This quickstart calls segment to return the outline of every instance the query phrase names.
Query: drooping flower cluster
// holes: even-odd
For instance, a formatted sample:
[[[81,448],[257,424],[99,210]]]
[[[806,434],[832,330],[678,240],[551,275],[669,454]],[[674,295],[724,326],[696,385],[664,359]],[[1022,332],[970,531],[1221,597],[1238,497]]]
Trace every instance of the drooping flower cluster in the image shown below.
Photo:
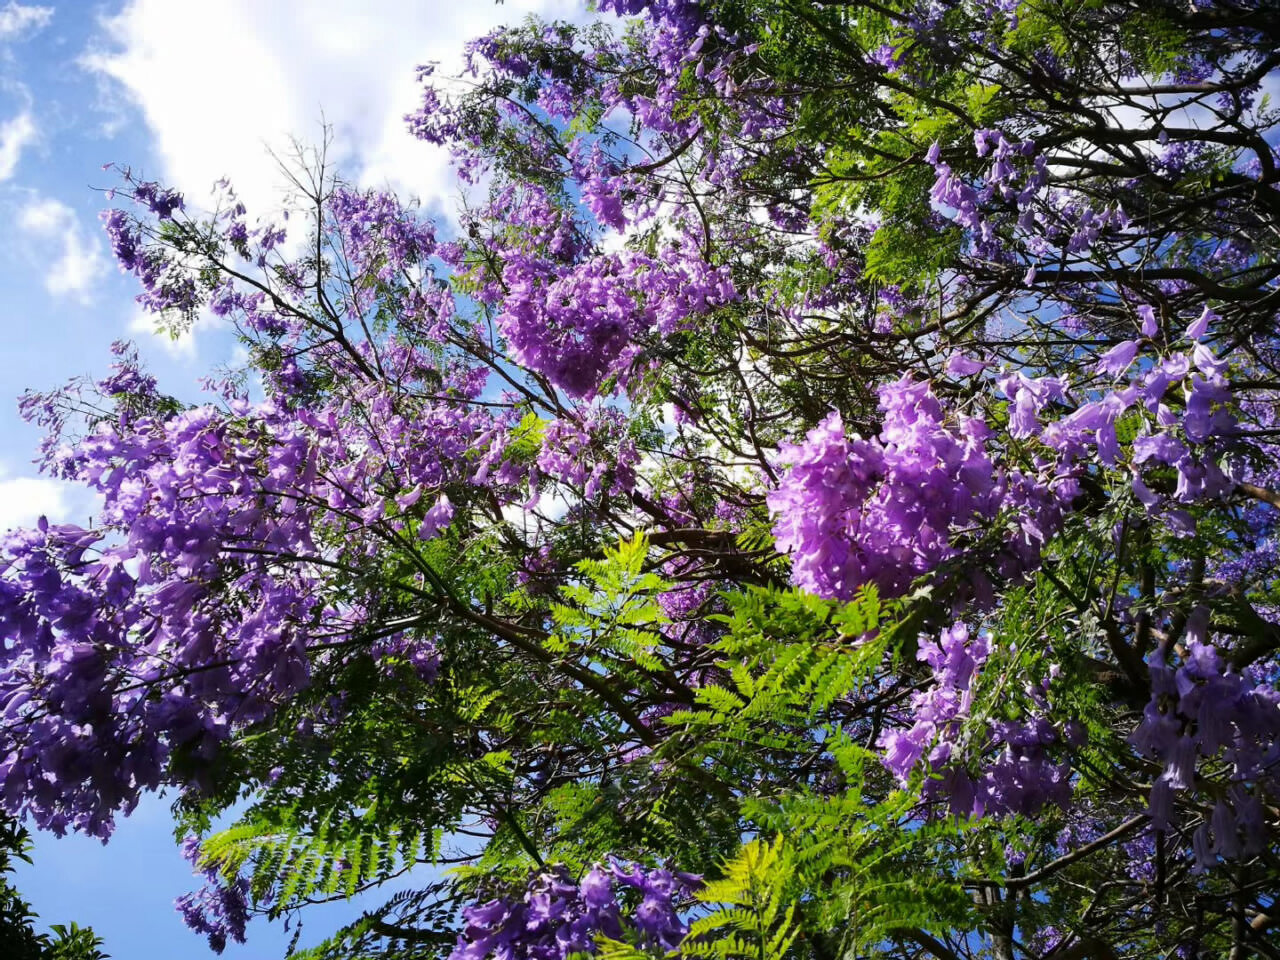
[[[1233,667],[1207,639],[1207,610],[1200,608],[1188,617],[1185,649],[1171,665],[1159,652],[1149,662],[1152,696],[1130,741],[1138,751],[1162,767],[1150,790],[1150,810],[1153,829],[1166,831],[1179,825],[1174,803],[1177,796],[1207,793],[1214,797],[1213,812],[1196,827],[1192,838],[1196,870],[1214,867],[1220,858],[1232,860],[1258,852],[1266,842],[1262,803],[1280,793],[1280,690]],[[1214,780],[1219,785],[1215,791],[1205,786]]]
[[[533,876],[524,892],[468,907],[462,912],[466,925],[450,960],[484,960],[490,956],[506,960],[566,960],[574,954],[594,954],[600,937],[635,941],[639,946],[664,952],[676,949],[688,930],[687,922],[681,915],[682,903],[701,881],[695,876],[614,861],[607,866],[595,865],[577,882],[562,867]]]
[[[930,686],[912,695],[910,706],[911,727],[887,731],[881,738],[885,766],[905,785],[924,760],[923,799],[946,801],[952,814],[963,816],[1033,815],[1047,804],[1066,805],[1071,795],[1070,763],[1052,760],[1050,750],[1079,737],[1080,731],[1073,726],[1062,732],[1042,714],[1018,720],[988,719],[975,731],[972,715],[975,682],[991,654],[991,637],[960,622],[942,631],[938,642],[922,639],[917,656],[933,671]],[[1030,688],[1030,699],[1041,712],[1048,708],[1043,694],[1051,679],[1045,678],[1040,689]]]
[[[148,247],[136,221],[118,207],[105,212],[103,216],[104,225],[112,251],[121,269],[136,276],[144,290],[136,297],[141,306],[154,313],[177,311],[190,319],[199,303],[198,283],[185,271],[177,268],[155,250]],[[118,170],[125,182],[125,189],[121,192],[139,206],[146,208],[159,222],[172,221],[176,212],[185,208],[182,195],[155,182],[138,179],[128,168]]]
[[[1236,437],[1236,418],[1231,409],[1232,395],[1226,376],[1226,364],[1199,342],[1188,351],[1171,353],[1144,365],[1120,387],[1109,389],[1058,419],[1042,425],[1041,413],[1049,399],[1067,400],[1062,382],[1048,377],[1033,382],[1021,374],[1004,378],[999,386],[1015,405],[1009,432],[1015,437],[1036,437],[1055,455],[1051,475],[1058,483],[1067,482],[1090,462],[1112,470],[1121,467],[1127,459],[1135,495],[1151,514],[1163,517],[1172,527],[1190,533],[1195,529],[1183,506],[1199,501],[1219,499],[1230,493],[1233,484],[1220,463]],[[1141,344],[1133,339],[1115,346],[1097,362],[1096,372],[1111,378],[1126,374],[1133,366]],[[1187,331],[1193,340],[1202,335],[1214,315],[1206,309]],[[1126,415],[1133,426],[1127,449],[1120,442],[1117,426]],[[1172,468],[1172,489],[1164,475]],[[1181,386],[1181,397],[1170,393]],[[1036,389],[1047,383],[1052,389]]]
[[[1071,399],[1061,378],[1012,373],[996,381],[1010,402],[1008,433],[1014,439],[1037,438],[1053,456],[1042,460],[1038,475],[1001,470],[987,443],[995,434],[980,419],[960,417],[958,428],[946,424],[944,410],[927,385],[901,381],[881,388],[882,432],[878,440],[848,439],[835,412],[809,433],[804,443],[784,446],[782,457],[789,469],[769,498],[779,548],[792,553],[794,583],[823,596],[848,599],[862,583],[875,582],[884,592],[899,593],[913,579],[959,553],[954,533],[993,520],[1003,508],[1015,512],[1019,533],[1003,545],[1001,573],[1011,575],[1035,566],[1040,546],[1056,531],[1059,513],[1078,492],[1080,471],[1091,461],[1115,469],[1123,456],[1116,425],[1126,411],[1146,408],[1152,419],[1129,442],[1133,487],[1141,503],[1183,530],[1193,530],[1188,514],[1169,505],[1223,497],[1233,486],[1217,461],[1236,430],[1224,363],[1198,342],[1185,354],[1173,354],[1149,366],[1123,387],[1110,390],[1054,420],[1044,416],[1055,402],[1061,410]],[[1109,351],[1098,363],[1098,372],[1113,376],[1128,372],[1140,344],[1131,340]],[[1173,468],[1173,490],[1157,494],[1143,477],[1153,468]],[[979,363],[957,354],[950,362],[952,372],[966,376],[984,369]],[[1184,395],[1177,411],[1164,402],[1171,387],[1181,385]],[[1191,325],[1190,335],[1202,336],[1211,312]]]
[[[531,485],[536,488],[541,475],[581,489],[585,499],[594,500],[602,491],[609,494],[629,493],[636,485],[635,467],[640,459],[634,443],[626,434],[626,419],[617,408],[594,406],[578,409],[577,414],[582,418],[560,418],[546,426],[543,445],[536,462],[536,473],[531,476]]]
[[[197,870],[204,882],[199,891],[182,895],[175,900],[175,904],[185,923],[192,931],[206,936],[211,950],[219,955],[224,951],[229,940],[243,944],[246,939],[246,927],[249,917],[249,880],[241,875],[229,881],[223,878],[216,866],[200,866],[201,849],[197,838],[187,837],[182,844],[183,855]]]

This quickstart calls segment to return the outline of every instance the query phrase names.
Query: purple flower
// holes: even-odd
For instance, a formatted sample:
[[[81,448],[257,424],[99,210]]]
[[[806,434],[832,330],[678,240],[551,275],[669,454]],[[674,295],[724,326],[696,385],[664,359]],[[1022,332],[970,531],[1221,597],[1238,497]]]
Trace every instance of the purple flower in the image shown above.
[[[1206,333],[1210,325],[1218,321],[1218,316],[1206,305],[1197,319],[1188,326],[1185,332],[1187,338],[1194,341],[1199,341]]]
[[[1137,306],[1137,312],[1141,322],[1140,327],[1141,333],[1146,337],[1155,337],[1158,331],[1158,323],[1154,308],[1149,305],[1144,305]]]
[[[617,939],[633,936],[644,946],[665,951],[675,949],[689,930],[680,914],[679,903],[701,882],[699,877],[614,861],[609,867],[593,866],[578,884],[560,867],[531,877],[525,890],[463,909],[466,928],[451,956],[455,960],[480,960],[491,955],[508,960],[565,960],[573,954],[595,953],[597,935]],[[615,894],[615,885],[636,890],[641,898],[635,908],[624,908]]]
[[[1096,372],[1112,376],[1118,375],[1125,372],[1133,362],[1139,347],[1138,341],[1131,340],[1117,344],[1103,354],[1099,359],[1095,368]]]

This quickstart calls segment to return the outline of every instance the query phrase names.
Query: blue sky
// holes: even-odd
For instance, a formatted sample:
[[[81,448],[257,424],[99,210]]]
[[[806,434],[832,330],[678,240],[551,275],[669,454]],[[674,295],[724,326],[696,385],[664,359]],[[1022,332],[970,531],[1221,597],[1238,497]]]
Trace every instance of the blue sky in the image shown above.
[[[235,344],[229,334],[206,321],[179,343],[158,337],[134,301],[135,285],[112,264],[98,224],[113,177],[102,165],[117,162],[178,187],[197,206],[219,177],[228,176],[252,212],[268,214],[280,204],[282,181],[270,152],[287,153],[291,137],[314,145],[324,122],[335,132],[330,155],[350,179],[420,197],[429,209],[451,211],[456,193],[445,155],[407,135],[401,117],[415,106],[414,65],[432,60],[456,66],[464,39],[528,14],[567,15],[578,7],[572,0],[509,0],[499,7],[484,0],[143,0],[22,4],[0,3],[0,230],[7,256],[0,261],[0,320],[5,338],[0,370],[0,450],[0,529],[29,524],[42,514],[85,523],[94,503],[77,489],[39,476],[31,464],[39,434],[16,416],[16,399],[25,388],[48,389],[73,376],[105,372],[112,340],[134,338],[166,392],[194,399],[197,378],[232,359]],[[34,866],[21,868],[18,883],[46,924],[73,921],[94,926],[115,960],[211,956],[203,940],[185,930],[171,902],[196,883],[173,842],[166,800],[149,797],[106,845],[83,837],[37,837]],[[258,927],[245,946],[226,950],[232,960],[281,958],[290,933]],[[302,943],[314,942],[357,909],[344,905],[324,909],[308,922]]]

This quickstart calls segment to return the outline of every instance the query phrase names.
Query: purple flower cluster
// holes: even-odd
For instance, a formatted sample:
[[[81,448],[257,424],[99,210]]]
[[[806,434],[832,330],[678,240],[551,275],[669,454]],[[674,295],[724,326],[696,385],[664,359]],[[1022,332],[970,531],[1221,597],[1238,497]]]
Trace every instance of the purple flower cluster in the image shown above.
[[[436,285],[413,283],[412,273],[428,264],[437,247],[434,225],[418,217],[389,193],[339,188],[329,199],[328,214],[332,222],[331,237],[345,257],[344,269],[368,281],[345,292],[342,305],[353,320],[373,310],[377,297],[387,298],[387,288],[412,288],[410,309],[404,311],[406,325],[432,314],[445,313],[444,320],[452,311],[452,296],[442,297]]]
[[[913,580],[959,554],[964,533],[987,528],[1004,507],[1027,494],[1018,477],[1001,472],[992,460],[986,443],[993,433],[981,419],[962,417],[952,424],[927,383],[904,379],[881,387],[882,428],[878,439],[848,439],[839,414],[833,412],[799,444],[783,445],[780,458],[788,467],[777,488],[768,495],[768,506],[776,516],[774,531],[778,548],[792,554],[792,580],[796,585],[824,597],[850,599],[861,585],[874,582],[884,594],[900,594]],[[1035,525],[1035,503],[1027,503],[1027,530],[1011,540],[1023,563],[1034,560],[1042,534]]]
[[[1044,696],[1050,678],[1029,689],[1030,699],[1042,713],[1023,720],[986,720],[976,732],[972,712],[975,681],[991,653],[991,637],[980,630],[974,634],[966,624],[958,623],[942,631],[939,641],[922,640],[917,656],[933,671],[931,686],[912,695],[910,707],[911,726],[886,731],[880,740],[885,765],[905,786],[923,758],[925,762],[922,799],[946,799],[952,814],[959,816],[1033,815],[1047,804],[1067,805],[1071,795],[1070,763],[1052,761],[1050,750],[1080,736],[1074,725],[1063,733],[1042,714],[1049,708]]]
[[[598,255],[567,268],[562,264],[514,250],[506,253],[503,281],[505,295],[498,323],[517,361],[545,375],[555,385],[574,398],[590,397],[607,374],[624,372],[632,345],[641,334],[671,335],[693,319],[737,298],[727,270],[710,266],[697,253],[689,237],[654,257],[632,252]]]
[[[188,272],[174,267],[166,258],[146,242],[140,221],[118,207],[103,212],[102,217],[112,251],[122,271],[134,274],[142,284],[143,292],[135,299],[154,314],[174,311],[189,319],[201,302],[198,285]],[[113,190],[110,196],[124,195],[161,222],[174,220],[175,213],[184,209],[182,193],[163,187],[157,182],[138,179],[129,168],[115,168],[125,182],[123,190]]]
[[[1082,462],[1094,462],[1113,469],[1121,466],[1126,457],[1117,433],[1117,422],[1128,413],[1131,420],[1141,415],[1137,435],[1131,440],[1127,459],[1135,494],[1153,515],[1161,515],[1178,530],[1193,530],[1189,516],[1170,502],[1186,503],[1224,497],[1234,486],[1218,462],[1236,434],[1236,418],[1231,409],[1232,395],[1226,376],[1226,365],[1199,342],[1187,353],[1173,353],[1142,366],[1128,382],[1078,405],[1069,414],[1042,426],[1040,414],[1047,399],[1067,400],[1064,387],[1056,380],[1051,392],[1038,394],[1021,374],[1002,379],[1000,386],[1014,404],[1010,433],[1020,437],[1036,436],[1054,455],[1053,475],[1058,482],[1067,482]],[[1112,378],[1128,372],[1138,354],[1139,341],[1125,341],[1108,351],[1098,363],[1098,371]],[[1164,483],[1147,482],[1148,475],[1172,467],[1174,478],[1173,490],[1165,492]],[[1189,334],[1200,336],[1213,315],[1208,310],[1190,326]],[[1181,402],[1172,407],[1167,401],[1170,389],[1181,386]]]
[[[1161,653],[1149,659],[1152,697],[1129,741],[1141,754],[1159,763],[1163,769],[1151,787],[1150,808],[1153,828],[1167,831],[1179,824],[1175,801],[1178,795],[1216,794],[1212,813],[1194,829],[1193,844],[1196,870],[1209,869],[1219,861],[1257,853],[1266,843],[1261,797],[1280,795],[1280,692],[1231,667],[1206,639],[1208,611],[1201,607],[1188,618],[1186,648],[1171,665]]]
[[[184,857],[196,867],[205,882],[199,891],[182,895],[174,901],[188,928],[197,933],[207,936],[210,949],[217,954],[223,953],[229,939],[242,944],[246,939],[246,927],[249,917],[249,879],[237,875],[232,881],[223,878],[216,866],[199,866],[201,852],[199,842],[195,837],[187,837],[182,844]]]
[[[0,795],[5,807],[59,833],[68,826],[105,838],[116,810],[132,808],[141,791],[160,785],[172,749],[208,759],[234,730],[262,720],[311,680],[311,639],[356,638],[384,615],[366,603],[340,602],[340,584],[387,543],[433,537],[454,515],[444,485],[465,482],[467,454],[491,419],[448,403],[418,407],[415,440],[391,450],[371,438],[407,437],[412,424],[380,387],[369,386],[355,420],[339,405],[317,410],[233,398],[225,411],[208,405],[177,412],[122,412],[72,444],[49,447],[57,472],[84,483],[102,497],[98,530],[48,525],[9,535],[0,547],[0,689],[6,721],[0,734]],[[104,386],[115,391],[126,382],[151,390],[151,382],[126,362]],[[56,397],[30,400],[28,415],[59,423]],[[431,674],[431,653],[422,640],[411,649],[425,676]]]
[[[925,159],[934,166],[936,178],[930,197],[939,208],[954,211],[954,221],[970,231],[977,255],[989,256],[1001,249],[996,233],[998,221],[990,216],[993,201],[1001,200],[1014,204],[1019,210],[1028,211],[1032,201],[1048,182],[1046,156],[1038,153],[1034,142],[1009,140],[1001,130],[979,129],[974,133],[974,143],[978,157],[992,157],[977,186],[971,184],[940,159],[940,144],[933,144]],[[1031,169],[1025,170],[1017,160],[1032,159]]]
[[[627,420],[617,408],[597,406],[578,408],[575,416],[558,419],[548,424],[544,432],[543,445],[536,462],[536,471],[531,478],[531,487],[536,488],[542,475],[580,489],[585,500],[593,501],[603,492],[609,495],[628,493],[635,487],[639,455],[634,443],[626,434]]]
[[[1129,225],[1128,217],[1118,204],[1099,204],[1072,191],[1050,185],[1049,158],[1031,139],[1011,139],[999,129],[980,129],[974,132],[974,147],[978,158],[991,158],[977,173],[962,173],[941,159],[941,144],[934,143],[925,157],[935,170],[935,182],[930,196],[934,204],[965,229],[974,255],[1007,263],[1016,250],[1031,261],[1023,283],[1034,284],[1037,260],[1048,261],[1060,255],[1074,258],[1089,255],[1101,238],[1123,232]]]
[[[139,281],[144,290],[135,299],[151,312],[162,313],[172,310],[190,316],[199,304],[198,288],[194,280],[183,271],[171,269],[169,262],[155,250],[148,248],[136,221],[118,207],[103,213],[104,225],[112,251],[122,271],[132,273]]]
[[[463,915],[466,925],[449,960],[483,960],[491,956],[501,960],[566,960],[574,954],[594,954],[598,937],[633,941],[639,946],[664,953],[677,948],[689,928],[680,913],[680,904],[701,882],[697,876],[613,861],[609,866],[595,865],[577,882],[562,867],[534,876],[523,892],[465,908]]]
[[[129,188],[126,192],[130,193],[134,202],[145,207],[160,221],[171,220],[175,211],[184,209],[184,200],[181,193],[173,189],[163,187],[157,182],[138,179],[129,168],[115,168],[121,174]]]

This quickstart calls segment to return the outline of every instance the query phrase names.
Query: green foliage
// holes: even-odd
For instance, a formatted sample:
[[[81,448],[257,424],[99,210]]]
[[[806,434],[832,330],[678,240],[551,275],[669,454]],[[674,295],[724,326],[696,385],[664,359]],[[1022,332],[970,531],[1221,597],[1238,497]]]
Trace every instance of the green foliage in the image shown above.
[[[867,277],[889,284],[897,284],[908,290],[919,290],[928,286],[953,259],[960,246],[961,234],[953,227],[939,233],[929,234],[888,223],[877,231],[867,249]]]
[[[369,911],[317,945],[290,953],[293,960],[436,960],[449,954],[457,940],[446,928],[455,914],[446,882],[438,882],[421,889],[398,893],[378,909]]]
[[[558,629],[547,640],[548,648],[561,655],[577,647],[590,651],[591,655],[610,654],[631,661],[644,670],[658,670],[663,662],[653,651],[661,642],[661,633],[655,628],[668,622],[657,601],[656,595],[672,586],[656,573],[645,569],[649,543],[639,532],[632,540],[621,541],[616,548],[605,548],[605,560],[585,558],[576,565],[585,580],[564,586],[560,592],[567,603],[553,603],[551,610]]]
[[[53,923],[50,927],[54,938],[49,942],[45,957],[49,960],[110,960],[110,955],[100,951],[104,941],[89,928],[80,927],[74,922],[67,925]]]
[[[725,905],[690,925],[688,947],[682,951],[687,956],[725,960],[736,957],[781,960],[800,931],[796,924],[796,904],[790,896],[798,873],[795,858],[783,846],[783,839],[780,834],[772,843],[754,840],[746,844],[732,860],[725,864],[722,877],[708,883],[699,891],[698,898],[701,902]]]
[[[743,957],[773,960],[795,955],[793,947],[818,956],[872,956],[901,929],[940,932],[974,924],[972,904],[958,878],[936,873],[926,878],[917,871],[920,863],[954,860],[968,828],[956,822],[914,823],[911,811],[914,801],[907,791],[894,791],[871,804],[858,796],[866,785],[864,762],[878,762],[844,738],[833,745],[849,787],[831,797],[802,792],[771,803],[756,801],[747,806],[752,822],[762,835],[746,843],[697,897],[712,910],[692,925],[686,952],[705,958]]]
[[[882,639],[873,635],[879,622],[880,604],[874,587],[867,587],[849,604],[837,604],[793,589],[759,588],[726,597],[731,613],[717,617],[728,625],[728,632],[713,648],[725,655],[717,664],[728,676],[725,682],[704,685],[696,692],[696,708],[674,712],[667,722],[702,743],[704,750],[712,743],[801,751],[812,746],[812,727],[841,698],[849,694],[881,664],[885,649]]]
[[[259,809],[235,825],[203,839],[201,866],[215,866],[225,877],[249,876],[252,896],[259,903],[271,902],[271,912],[276,915],[311,900],[353,896],[359,890],[399,875],[420,862],[433,860],[438,850],[439,837],[425,833],[420,826],[387,824],[374,803],[359,819],[335,821],[325,818],[314,824],[300,822],[291,810]]]

